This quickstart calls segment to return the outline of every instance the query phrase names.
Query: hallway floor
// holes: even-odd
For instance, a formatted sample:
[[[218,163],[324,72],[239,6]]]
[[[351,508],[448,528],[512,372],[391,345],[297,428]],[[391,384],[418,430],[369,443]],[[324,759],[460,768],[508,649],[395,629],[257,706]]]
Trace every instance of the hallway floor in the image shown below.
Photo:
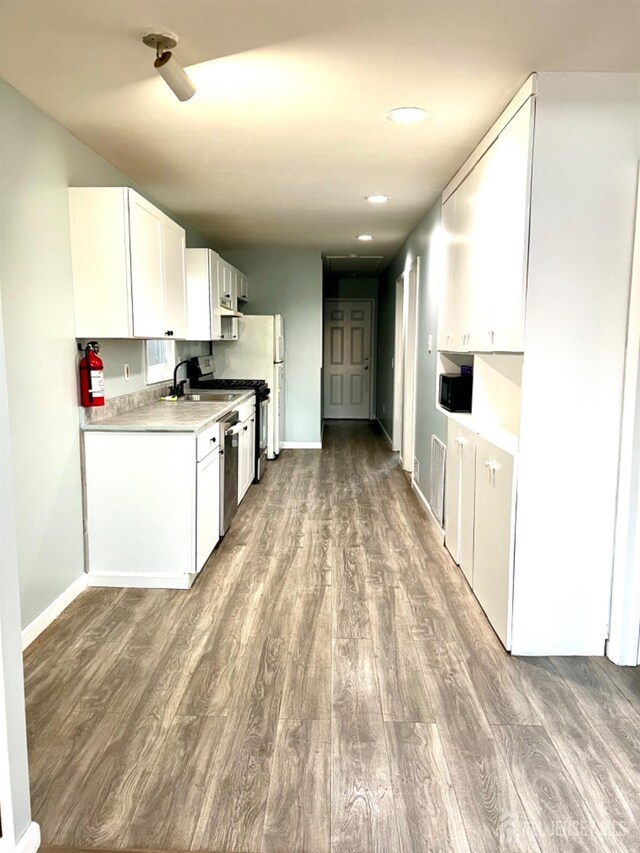
[[[444,549],[383,439],[365,422],[335,422],[326,427],[324,451],[284,451],[260,485],[251,488],[230,531],[191,591],[89,589],[26,651],[25,666],[33,811],[47,845],[273,853],[382,853],[430,851],[640,851],[640,676],[636,670],[618,669],[603,658],[516,659],[505,653],[461,574]]]

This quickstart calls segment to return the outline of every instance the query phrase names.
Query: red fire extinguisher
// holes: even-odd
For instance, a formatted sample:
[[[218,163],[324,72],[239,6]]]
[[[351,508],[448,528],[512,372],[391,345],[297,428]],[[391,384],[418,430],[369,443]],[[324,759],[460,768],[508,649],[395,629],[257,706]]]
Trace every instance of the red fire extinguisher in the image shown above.
[[[89,341],[84,349],[85,355],[81,360],[79,365],[80,371],[80,381],[81,403],[83,407],[104,406],[104,365],[98,355],[100,347],[98,341]]]

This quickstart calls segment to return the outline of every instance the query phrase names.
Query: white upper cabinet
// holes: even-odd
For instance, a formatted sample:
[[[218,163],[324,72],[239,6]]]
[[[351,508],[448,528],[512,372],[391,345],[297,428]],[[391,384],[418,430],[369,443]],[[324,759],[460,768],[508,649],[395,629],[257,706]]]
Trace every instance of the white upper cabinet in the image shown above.
[[[498,137],[495,154],[496,168],[492,186],[492,193],[495,199],[493,230],[496,262],[492,278],[491,323],[492,349],[496,351],[521,352],[524,346],[524,321],[528,254],[533,116],[533,100],[529,99]]]
[[[76,337],[143,338],[186,337],[185,231],[180,226],[130,188],[69,188],[71,250],[73,272]]]
[[[206,248],[186,249],[187,289],[187,339],[196,341],[205,340],[222,340],[222,335],[218,279],[220,259],[216,253]]]
[[[438,349],[446,351],[452,349],[452,318],[453,296],[454,287],[452,283],[454,275],[455,237],[455,214],[456,196],[454,192],[444,203],[442,210],[442,224],[443,276],[438,315]]]
[[[239,272],[239,283],[238,287],[237,298],[243,301],[249,301],[249,278],[244,274]]]
[[[533,99],[528,99],[443,205],[443,230],[445,234],[445,277],[439,326],[439,349],[457,352],[522,352],[528,244],[533,116]]]

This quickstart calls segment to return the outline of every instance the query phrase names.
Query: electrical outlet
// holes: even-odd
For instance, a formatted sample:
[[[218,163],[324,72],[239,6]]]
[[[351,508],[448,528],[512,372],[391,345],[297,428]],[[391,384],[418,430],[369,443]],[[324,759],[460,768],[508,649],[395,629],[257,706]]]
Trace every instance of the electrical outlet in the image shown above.
[[[129,364],[125,363],[124,366],[124,380],[129,382],[130,378],[130,368]]]
[[[415,482],[419,484],[420,476],[420,464],[418,459],[414,457],[413,468],[413,473]]]

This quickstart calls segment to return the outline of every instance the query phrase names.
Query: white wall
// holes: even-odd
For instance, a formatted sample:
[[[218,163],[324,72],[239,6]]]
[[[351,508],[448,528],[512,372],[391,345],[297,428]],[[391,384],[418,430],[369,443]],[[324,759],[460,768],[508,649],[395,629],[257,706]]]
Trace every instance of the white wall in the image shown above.
[[[285,442],[319,442],[321,437],[322,306],[323,300],[321,253],[310,251],[276,250],[224,251],[223,256],[251,278],[250,302],[244,310],[252,314],[280,314],[284,315],[286,347],[285,382]],[[215,343],[216,348],[225,344]]]
[[[2,814],[2,834],[10,849],[29,827],[31,818],[30,807],[20,627],[17,548],[15,530],[13,480],[7,398],[5,353],[2,326],[2,308],[0,299],[0,810]]]
[[[22,625],[30,623],[83,572],[82,514],[76,365],[78,356],[74,334],[67,186],[133,186],[132,181],[84,145],[5,82],[0,80],[0,122],[2,126],[2,147],[0,151],[0,283],[3,306],[15,491]],[[107,375],[107,395],[114,396],[144,387],[141,342],[103,341]],[[187,245],[203,245],[203,237],[187,227]],[[128,384],[121,376],[124,362],[129,362],[135,373]]]

